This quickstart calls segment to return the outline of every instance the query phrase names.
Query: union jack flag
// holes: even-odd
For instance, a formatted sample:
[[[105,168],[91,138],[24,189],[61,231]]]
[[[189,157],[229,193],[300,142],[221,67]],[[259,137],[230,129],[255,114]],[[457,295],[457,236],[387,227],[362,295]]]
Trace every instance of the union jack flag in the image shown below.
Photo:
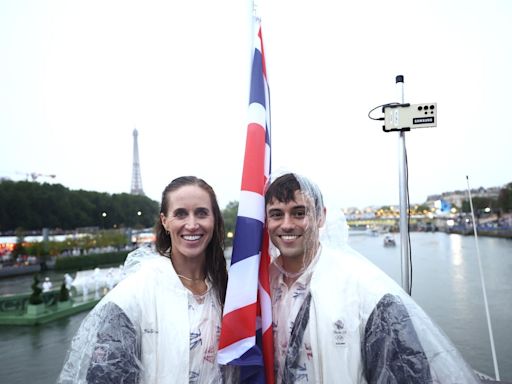
[[[269,95],[261,29],[259,19],[256,26],[257,36],[255,40],[253,56],[250,89],[249,114],[240,198],[235,230],[231,263],[219,344],[218,363],[241,366],[241,383],[274,383],[272,320],[268,268],[270,260],[268,251],[269,245],[265,224],[264,188],[270,174],[270,112]]]

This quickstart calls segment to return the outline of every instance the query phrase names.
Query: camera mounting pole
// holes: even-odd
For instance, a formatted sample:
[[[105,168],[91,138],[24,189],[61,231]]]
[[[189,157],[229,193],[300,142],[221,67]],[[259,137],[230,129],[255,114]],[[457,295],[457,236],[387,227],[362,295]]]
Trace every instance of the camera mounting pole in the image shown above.
[[[407,187],[408,184],[407,179],[406,156],[405,137],[406,130],[399,130],[399,191],[400,211],[399,226],[400,230],[401,260],[401,275],[402,287],[409,295],[411,292],[410,255],[409,230],[408,220],[409,210],[409,203],[407,198],[408,194]],[[404,75],[397,75],[396,80],[397,90],[400,102],[404,104]]]
[[[437,126],[437,103],[408,104],[404,102],[404,75],[397,75],[396,82],[399,102],[395,102],[384,104],[374,108],[368,113],[368,117],[373,120],[384,121],[382,128],[384,132],[399,132],[399,185],[400,215],[399,222],[401,242],[401,273],[402,287],[410,296],[411,292],[411,268],[409,228],[409,213],[408,186],[407,155],[405,141],[405,132],[411,131],[411,129],[424,128],[431,128]],[[375,109],[382,107],[383,117],[379,118],[372,117],[371,114]]]

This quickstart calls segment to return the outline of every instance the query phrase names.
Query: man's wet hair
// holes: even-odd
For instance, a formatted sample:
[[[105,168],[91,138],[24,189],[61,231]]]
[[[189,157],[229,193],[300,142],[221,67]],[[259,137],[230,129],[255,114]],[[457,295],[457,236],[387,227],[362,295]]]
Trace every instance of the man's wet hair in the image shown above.
[[[265,193],[265,205],[267,205],[274,199],[285,204],[295,199],[295,192],[299,190],[314,200],[315,210],[317,217],[322,214],[324,207],[322,194],[316,185],[304,177],[302,177],[292,173],[287,173],[275,179],[268,187]]]

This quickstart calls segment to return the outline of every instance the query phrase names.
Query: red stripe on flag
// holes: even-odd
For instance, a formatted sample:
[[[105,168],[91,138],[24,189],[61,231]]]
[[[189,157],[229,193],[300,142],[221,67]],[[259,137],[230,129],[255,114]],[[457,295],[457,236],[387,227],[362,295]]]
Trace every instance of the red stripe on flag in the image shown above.
[[[264,176],[265,143],[265,128],[256,123],[250,123],[247,129],[246,148],[243,169],[241,190],[250,191],[263,195],[265,183]]]
[[[262,340],[262,345],[264,366],[265,372],[266,384],[274,384],[274,361],[273,340],[273,336],[272,327],[269,327],[266,332],[263,333]]]
[[[248,337],[254,337],[255,333],[256,303],[251,304],[233,311],[223,316],[222,325],[223,329],[229,329],[229,332],[224,332],[220,340],[218,349],[221,349]]]
[[[269,326],[268,329],[262,329],[262,347],[266,384],[274,384],[274,368],[273,333],[272,326]],[[269,243],[269,236],[265,225],[262,244],[259,271],[259,283],[266,292],[270,295],[269,264],[270,266]],[[262,311],[271,317],[272,308],[261,308]]]

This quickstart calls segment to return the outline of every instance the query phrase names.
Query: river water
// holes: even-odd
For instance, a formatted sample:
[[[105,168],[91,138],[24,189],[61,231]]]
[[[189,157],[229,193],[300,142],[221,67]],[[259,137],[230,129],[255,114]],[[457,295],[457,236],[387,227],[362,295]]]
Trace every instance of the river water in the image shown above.
[[[494,371],[476,250],[474,237],[440,233],[411,233],[412,267],[412,296],[444,331],[454,343],[471,366],[482,373],[494,376]],[[86,313],[81,314],[37,327],[13,327],[1,326],[0,331],[0,354],[2,383],[14,384],[21,383],[54,383],[60,370],[69,343]],[[512,333],[510,329],[512,314],[512,240],[483,237],[479,237],[479,245],[501,379],[512,381]],[[400,238],[396,235],[397,247],[383,247],[383,236],[350,236],[349,243],[352,247],[363,254],[398,282],[401,278],[400,253]],[[0,279],[0,294],[28,291],[31,283],[31,276]],[[50,275],[56,284],[63,276],[54,273]]]

